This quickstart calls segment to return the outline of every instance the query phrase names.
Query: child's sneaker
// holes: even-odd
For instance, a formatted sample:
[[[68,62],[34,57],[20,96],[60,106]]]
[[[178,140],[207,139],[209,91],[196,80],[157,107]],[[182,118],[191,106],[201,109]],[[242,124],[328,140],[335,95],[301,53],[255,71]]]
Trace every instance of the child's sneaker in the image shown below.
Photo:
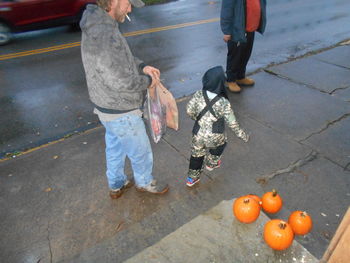
[[[194,186],[194,185],[200,181],[200,177],[194,179],[190,177],[187,177],[187,180],[186,185],[190,187]]]
[[[219,160],[216,166],[211,167],[211,166],[206,165],[206,169],[209,171],[211,171],[215,169],[220,167],[221,165],[221,160]]]

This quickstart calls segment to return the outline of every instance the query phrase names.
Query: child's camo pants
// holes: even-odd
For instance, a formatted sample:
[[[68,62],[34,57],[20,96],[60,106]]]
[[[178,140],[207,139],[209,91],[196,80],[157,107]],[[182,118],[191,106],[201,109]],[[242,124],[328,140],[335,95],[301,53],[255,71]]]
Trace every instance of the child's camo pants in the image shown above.
[[[220,159],[226,145],[226,139],[224,134],[217,134],[214,139],[209,137],[212,137],[194,135],[192,136],[191,153],[190,163],[189,167],[188,176],[194,179],[198,178],[203,169],[203,165],[204,161],[207,166],[211,167],[215,167]],[[211,139],[213,140],[208,140],[208,138]]]

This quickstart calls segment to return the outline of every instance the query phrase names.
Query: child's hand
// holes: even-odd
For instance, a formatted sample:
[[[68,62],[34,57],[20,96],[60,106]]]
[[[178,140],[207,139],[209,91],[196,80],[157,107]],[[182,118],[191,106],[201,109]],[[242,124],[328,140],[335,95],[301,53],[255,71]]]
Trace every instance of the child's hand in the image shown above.
[[[242,136],[242,140],[245,142],[248,142],[249,140],[249,135],[246,133],[245,132]]]

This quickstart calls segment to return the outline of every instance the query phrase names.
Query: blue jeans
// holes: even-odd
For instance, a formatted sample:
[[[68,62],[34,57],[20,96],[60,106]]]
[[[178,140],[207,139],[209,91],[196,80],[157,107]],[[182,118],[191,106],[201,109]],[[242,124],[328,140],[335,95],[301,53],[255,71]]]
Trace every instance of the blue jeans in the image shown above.
[[[149,139],[146,132],[144,122],[140,116],[129,114],[118,118],[115,120],[106,122],[102,122],[106,130],[105,138],[106,146],[106,154],[107,172],[106,172],[108,183],[110,189],[118,189],[122,187],[126,181],[127,178],[124,172],[125,159],[127,155],[131,162],[135,183],[139,187],[143,187],[149,185],[153,179],[152,173],[153,165],[153,157],[152,150]]]

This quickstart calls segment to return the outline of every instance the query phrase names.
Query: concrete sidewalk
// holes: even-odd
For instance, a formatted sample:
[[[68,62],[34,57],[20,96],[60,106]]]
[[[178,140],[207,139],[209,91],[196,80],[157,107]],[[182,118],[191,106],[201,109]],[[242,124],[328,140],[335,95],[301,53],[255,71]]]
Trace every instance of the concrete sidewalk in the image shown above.
[[[105,176],[104,131],[102,126],[10,160],[0,162],[0,248],[1,262],[122,262],[160,241],[187,223],[221,202],[248,193],[260,194],[273,188],[278,189],[284,200],[284,209],[274,217],[287,219],[290,211],[299,209],[308,211],[314,219],[314,227],[310,235],[295,239],[317,258],[321,258],[350,202],[350,46],[345,45],[314,55],[265,69],[252,76],[256,81],[255,87],[244,89],[241,94],[230,94],[230,100],[242,127],[250,133],[251,139],[246,145],[227,130],[229,142],[224,154],[222,168],[210,173],[204,173],[200,186],[193,189],[186,188],[185,181],[189,156],[191,131],[193,123],[184,113],[188,97],[177,103],[180,111],[180,130],[176,132],[170,129],[158,145],[152,145],[154,152],[154,176],[167,180],[172,188],[166,196],[158,197],[130,190],[117,200],[109,200]],[[209,233],[211,229],[203,225],[203,230]],[[131,176],[131,168],[127,165],[127,173]]]

